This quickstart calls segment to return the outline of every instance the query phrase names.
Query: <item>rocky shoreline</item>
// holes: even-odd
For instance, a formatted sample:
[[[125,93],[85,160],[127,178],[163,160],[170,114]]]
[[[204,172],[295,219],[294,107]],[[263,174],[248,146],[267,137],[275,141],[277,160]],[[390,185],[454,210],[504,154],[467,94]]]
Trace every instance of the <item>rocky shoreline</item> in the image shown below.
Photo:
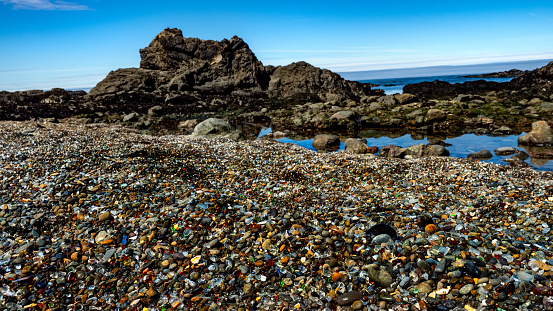
[[[378,310],[549,310],[553,309],[551,223],[553,203],[553,174],[521,168],[512,168],[467,159],[437,158],[398,160],[343,153],[316,153],[294,145],[259,140],[238,142],[222,138],[207,139],[178,135],[152,136],[119,126],[83,123],[80,119],[70,119],[59,122],[0,122],[0,167],[2,179],[0,186],[0,270],[0,298],[3,308],[14,310],[78,310],[89,309],[114,310]]]
[[[53,118],[79,117],[92,123],[99,122],[124,125],[129,127],[163,133],[185,129],[181,122],[197,122],[211,117],[224,118],[233,124],[255,123],[270,126],[276,131],[315,132],[341,131],[355,134],[362,130],[377,129],[390,131],[407,129],[422,135],[445,135],[458,133],[519,134],[530,129],[533,122],[543,120],[550,122],[553,111],[553,63],[539,69],[524,73],[507,83],[487,82],[483,80],[454,84],[441,81],[419,83],[405,86],[404,94],[384,95],[381,90],[373,90],[370,85],[343,79],[338,74],[300,62],[278,67],[263,65],[243,40],[237,37],[220,41],[185,38],[179,29],[166,29],[153,39],[149,46],[140,50],[142,60],[139,68],[118,69],[112,72],[87,94],[56,89],[50,91],[0,92],[0,120],[35,120]]]

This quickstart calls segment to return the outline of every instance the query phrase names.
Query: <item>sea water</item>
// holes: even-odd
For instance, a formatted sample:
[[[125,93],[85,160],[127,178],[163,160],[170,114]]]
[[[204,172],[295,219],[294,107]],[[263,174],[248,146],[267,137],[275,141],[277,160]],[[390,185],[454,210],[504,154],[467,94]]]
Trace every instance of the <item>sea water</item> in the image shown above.
[[[490,151],[493,155],[491,159],[483,160],[485,162],[507,165],[510,164],[504,160],[514,155],[502,156],[495,155],[494,150],[501,147],[513,147],[521,151],[527,152],[524,147],[518,145],[518,137],[525,135],[526,133],[520,135],[498,136],[466,134],[453,138],[447,138],[444,142],[449,145],[444,147],[450,152],[450,157],[465,158],[470,154],[485,149]],[[428,144],[427,138],[420,139],[407,134],[400,137],[364,137],[362,133],[360,138],[366,138],[368,146],[375,146],[381,148],[391,144],[405,148],[413,145]],[[312,145],[313,138],[303,139],[299,140],[291,138],[283,137],[274,140],[285,143],[292,143],[301,146],[310,150],[315,150]],[[544,163],[540,163],[529,158],[525,162],[536,170],[553,171],[553,161],[549,161],[543,160]],[[267,128],[260,131],[259,137],[266,135],[271,133],[271,128]],[[342,141],[339,150],[345,150],[344,141]]]

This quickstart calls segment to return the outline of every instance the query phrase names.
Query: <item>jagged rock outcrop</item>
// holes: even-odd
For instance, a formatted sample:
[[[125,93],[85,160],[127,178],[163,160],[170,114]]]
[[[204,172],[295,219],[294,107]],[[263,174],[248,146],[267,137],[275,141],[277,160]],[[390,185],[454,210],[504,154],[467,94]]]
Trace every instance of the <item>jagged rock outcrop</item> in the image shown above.
[[[347,98],[353,98],[357,97],[361,94],[366,94],[370,93],[370,86],[359,82],[345,80],[339,75],[329,70],[317,68],[305,62],[298,62],[285,66],[277,67],[272,74],[269,84],[268,93],[269,97],[289,97],[296,94],[311,93],[317,94],[321,99],[326,101],[335,100],[343,100]]]
[[[539,93],[543,93],[550,94],[553,90],[553,62],[550,62],[548,65],[526,73],[518,77],[513,79],[509,84],[509,88],[515,90],[519,90],[525,88],[536,89]]]
[[[48,91],[36,90],[9,92],[5,91],[0,92],[0,120],[28,120],[38,118],[62,118],[89,112],[91,108],[82,104],[86,95],[85,91],[69,91],[59,88],[54,88]]]
[[[235,37],[218,41],[193,38],[184,38],[181,29],[166,29],[156,36],[148,47],[140,50],[141,59],[140,68],[120,69],[112,72],[89,93],[90,97],[97,100],[133,93],[149,93],[157,96],[157,101],[165,101],[177,99],[183,94],[198,96],[215,94],[231,96],[274,98],[283,98],[301,94],[314,94],[325,100],[355,98],[370,94],[371,90],[369,85],[346,80],[331,71],[318,68],[303,62],[294,63],[287,66],[264,66],[241,38]]]
[[[510,85],[506,82],[502,83],[482,80],[473,81],[469,81],[462,83],[458,83],[452,84],[448,82],[437,80],[430,82],[423,82],[404,85],[403,92],[413,94],[418,97],[425,100],[432,99],[448,99],[453,98],[460,94],[482,94],[487,92],[504,90]]]

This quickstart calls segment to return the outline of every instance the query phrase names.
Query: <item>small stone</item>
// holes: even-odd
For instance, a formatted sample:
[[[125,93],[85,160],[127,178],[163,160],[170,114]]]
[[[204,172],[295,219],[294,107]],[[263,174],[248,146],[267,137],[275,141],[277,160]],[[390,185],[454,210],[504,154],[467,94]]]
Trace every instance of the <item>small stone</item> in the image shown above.
[[[272,243],[271,239],[265,239],[262,244],[262,248],[266,250],[270,249],[270,248],[272,244]]]
[[[425,232],[428,232],[429,234],[433,234],[437,232],[438,230],[437,226],[434,224],[428,224],[425,228]]]
[[[460,294],[465,295],[469,294],[474,288],[474,285],[472,284],[468,284],[464,286],[459,290]]]
[[[375,265],[369,265],[368,273],[371,280],[377,283],[381,286],[385,288],[389,287],[393,282],[393,279],[391,275],[386,271],[382,269],[377,270]]]
[[[363,294],[359,291],[352,291],[342,295],[337,298],[336,297],[336,302],[341,306],[346,306],[350,305],[355,301],[356,301],[360,300],[363,296]]]
[[[352,305],[352,308],[355,310],[361,309],[363,307],[363,303],[359,300],[355,301]]]
[[[111,216],[110,212],[106,211],[101,214],[100,215],[98,218],[99,221],[101,222],[109,219]]]
[[[427,294],[431,293],[433,289],[431,285],[427,282],[423,282],[419,284],[418,283],[417,288],[419,293],[423,294]]]
[[[147,294],[149,294],[147,295],[151,298],[155,296],[157,294],[154,288],[152,287],[150,287]]]
[[[391,237],[387,234],[381,234],[374,237],[371,242],[372,245],[380,245],[383,243],[387,243],[393,241]]]
[[[71,260],[76,261],[79,259],[79,253],[77,252],[73,252],[71,255]]]

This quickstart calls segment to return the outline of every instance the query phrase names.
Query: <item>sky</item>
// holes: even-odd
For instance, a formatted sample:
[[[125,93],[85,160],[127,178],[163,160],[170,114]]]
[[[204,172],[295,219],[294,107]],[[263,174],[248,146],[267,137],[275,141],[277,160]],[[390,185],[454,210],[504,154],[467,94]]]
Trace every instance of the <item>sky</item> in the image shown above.
[[[55,87],[74,89],[92,87],[111,71],[120,68],[139,67],[140,60],[139,49],[146,47],[157,34],[167,27],[181,29],[186,37],[219,40],[237,35],[246,41],[259,59],[266,65],[284,65],[298,61],[306,61],[316,66],[339,72],[345,72],[450,65],[461,65],[541,59],[553,59],[553,2],[532,0],[397,1],[324,1],[217,1],[67,0],[0,0],[0,90],[48,89]]]

